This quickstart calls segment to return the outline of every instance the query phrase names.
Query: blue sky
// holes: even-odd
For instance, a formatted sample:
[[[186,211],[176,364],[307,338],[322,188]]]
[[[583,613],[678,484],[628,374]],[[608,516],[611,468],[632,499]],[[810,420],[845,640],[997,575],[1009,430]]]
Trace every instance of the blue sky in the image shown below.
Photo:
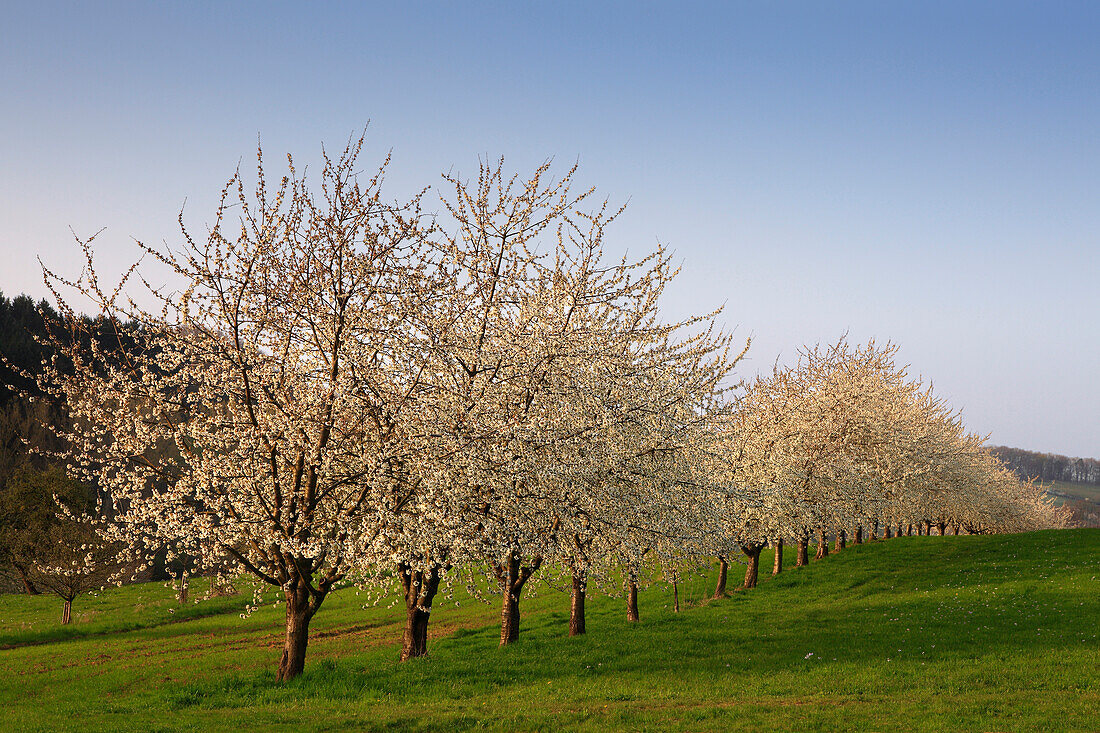
[[[338,146],[369,120],[367,160],[395,154],[389,182],[395,195],[438,181],[441,170],[474,171],[479,156],[502,156],[521,173],[545,159],[581,164],[580,181],[630,208],[613,230],[612,247],[641,253],[660,240],[673,248],[685,267],[665,306],[672,317],[725,304],[724,324],[755,339],[745,375],[792,357],[799,345],[838,338],[895,340],[904,359],[962,411],[968,426],[998,444],[1100,457],[1100,127],[1100,6],[1090,3],[667,3],[225,3],[5,4],[0,30],[0,290],[44,294],[36,257],[66,273],[80,268],[68,228],[85,235],[106,226],[98,251],[109,269],[120,270],[134,255],[131,238],[173,241],[179,207],[199,226],[210,217],[218,190],[241,159],[247,167],[259,135],[272,164],[286,152],[313,161],[322,142]]]

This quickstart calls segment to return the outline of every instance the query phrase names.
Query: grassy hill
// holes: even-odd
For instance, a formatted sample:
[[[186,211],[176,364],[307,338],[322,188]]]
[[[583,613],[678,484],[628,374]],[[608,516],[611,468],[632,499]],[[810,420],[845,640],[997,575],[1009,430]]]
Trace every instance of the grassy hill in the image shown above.
[[[1077,526],[1100,527],[1100,486],[1092,484],[1084,484],[1059,481],[1055,481],[1044,485],[1047,495],[1051,497],[1056,505],[1064,506],[1071,510],[1071,521]]]
[[[284,687],[274,682],[281,610],[268,606],[242,620],[245,595],[178,607],[170,590],[158,585],[130,586],[77,602],[73,625],[63,630],[56,623],[60,605],[55,599],[0,596],[0,727],[7,730],[494,730],[890,730],[1027,731],[1096,730],[1100,705],[1100,530],[1085,529],[998,537],[909,537],[852,548],[722,600],[706,601],[713,578],[698,576],[680,589],[686,608],[673,614],[669,589],[657,586],[641,594],[642,624],[628,626],[621,598],[590,599],[587,636],[567,639],[568,596],[542,584],[537,597],[525,598],[522,640],[510,648],[498,649],[497,609],[455,592],[455,601],[437,604],[430,658],[398,664],[401,609],[363,608],[353,589],[332,596],[314,621],[305,675]]]
[[[1054,481],[1043,485],[1047,488],[1047,493],[1057,496],[1082,499],[1100,504],[1100,486],[1091,484],[1086,484],[1058,481]]]

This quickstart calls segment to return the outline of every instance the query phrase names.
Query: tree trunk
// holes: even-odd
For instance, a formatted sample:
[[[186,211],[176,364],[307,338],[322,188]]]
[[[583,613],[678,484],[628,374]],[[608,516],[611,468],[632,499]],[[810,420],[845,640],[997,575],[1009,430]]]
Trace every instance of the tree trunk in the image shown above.
[[[846,548],[846,534],[844,530],[838,530],[836,535],[835,544],[835,551],[839,551]]]
[[[428,611],[416,606],[406,609],[406,621],[402,641],[401,662],[412,658],[426,656],[427,652],[427,633],[430,615]]]
[[[783,552],[783,547],[784,545],[782,536],[775,541],[775,554],[773,564],[773,576],[777,575],[782,572]]]
[[[797,540],[796,561],[796,567],[800,567],[808,565],[808,546],[809,542],[808,537],[802,536]]]
[[[638,588],[636,578],[631,572],[627,582],[627,618],[629,622],[636,623],[640,620],[638,605]]]
[[[861,545],[863,542],[863,528],[861,523],[857,523],[854,528],[853,533],[853,545]]]
[[[815,559],[822,559],[828,556],[829,552],[828,545],[828,541],[824,530],[819,530],[817,536],[817,550],[815,555]]]
[[[906,532],[907,536],[912,536],[913,534],[913,525],[910,523],[907,524]]]
[[[953,532],[953,536],[958,536],[959,534],[959,525],[956,523],[952,525]]]
[[[728,567],[728,563],[726,558],[719,556],[719,573],[716,587],[713,598],[721,598],[727,595],[726,590]]]
[[[63,611],[62,612],[61,622],[64,626],[71,622],[71,615],[72,599],[64,599]]]
[[[277,674],[277,680],[281,682],[292,680],[303,672],[308,640],[309,623],[315,610],[311,608],[308,590],[291,589],[285,590],[286,602],[286,622],[284,647]]]
[[[945,533],[946,523],[941,521],[937,524],[939,536],[945,536],[946,532]]]
[[[869,541],[877,541],[878,537],[878,531],[879,523],[877,519],[872,522],[869,534]]]
[[[743,588],[748,589],[756,587],[758,578],[758,574],[759,558],[763,545],[743,545],[742,549],[748,560]]]
[[[519,634],[519,599],[511,593],[506,591],[503,595],[502,600],[500,645],[505,646],[518,640]]]
[[[512,551],[507,557],[504,565],[497,567],[498,578],[503,584],[501,620],[501,629],[500,646],[508,645],[518,640],[520,627],[519,603],[523,587],[526,582],[541,566],[542,558],[536,557],[531,566],[521,566],[519,551]]]
[[[35,585],[23,565],[19,563],[13,563],[13,566],[18,573],[25,593],[31,595],[38,595],[42,593]]]
[[[431,607],[440,582],[440,567],[433,564],[426,575],[423,570],[413,571],[409,565],[403,563],[398,567],[405,595],[406,619],[402,642],[401,662],[411,658],[425,656],[427,652],[427,634],[430,618]]]
[[[884,539],[889,539],[893,537],[892,525],[886,524],[884,527]]]
[[[680,609],[678,590],[678,584],[675,580],[672,582],[674,594],[674,612],[679,613]]]
[[[586,633],[585,624],[585,597],[587,581],[584,573],[574,573],[572,577],[571,610],[569,628],[569,636],[574,636]]]

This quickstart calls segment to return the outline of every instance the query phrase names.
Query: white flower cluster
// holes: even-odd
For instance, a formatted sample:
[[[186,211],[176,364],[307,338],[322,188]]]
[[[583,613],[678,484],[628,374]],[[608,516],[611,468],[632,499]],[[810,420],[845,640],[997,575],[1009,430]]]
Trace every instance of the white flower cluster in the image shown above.
[[[803,350],[798,363],[757,379],[741,399],[737,409],[721,429],[720,449],[711,457],[711,475],[716,477],[716,502],[726,508],[714,555],[729,554],[730,546],[757,547],[777,538],[792,538],[804,543],[815,533],[821,542],[825,536],[881,525],[902,532],[916,525],[960,528],[968,532],[1010,532],[1064,525],[1064,516],[1040,496],[1037,486],[1021,483],[983,448],[983,438],[965,432],[960,418],[926,385],[908,378],[906,369],[895,364],[896,345],[878,346],[873,342],[854,347],[843,340],[830,347]]]

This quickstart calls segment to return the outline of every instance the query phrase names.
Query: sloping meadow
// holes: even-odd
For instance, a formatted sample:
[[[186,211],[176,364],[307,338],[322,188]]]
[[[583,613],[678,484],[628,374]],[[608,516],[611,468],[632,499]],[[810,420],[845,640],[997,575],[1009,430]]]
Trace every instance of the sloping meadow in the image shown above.
[[[371,730],[1045,730],[1095,730],[1100,704],[1100,530],[1066,530],[1002,536],[904,537],[849,548],[803,568],[792,567],[754,589],[711,601],[714,570],[688,574],[680,588],[681,612],[673,612],[671,588],[661,583],[641,592],[641,623],[628,624],[622,598],[595,597],[589,601],[588,634],[567,638],[569,593],[542,582],[525,604],[521,642],[499,649],[498,607],[468,597],[461,588],[434,608],[428,658],[399,663],[402,607],[369,606],[351,589],[339,591],[316,618],[306,671],[290,684],[276,683],[271,663],[281,650],[281,609],[266,605],[242,620],[249,593],[179,606],[171,590],[155,584],[112,589],[77,602],[71,628],[59,632],[57,602],[25,596],[0,597],[0,725],[5,730],[214,730],[218,729]]]

